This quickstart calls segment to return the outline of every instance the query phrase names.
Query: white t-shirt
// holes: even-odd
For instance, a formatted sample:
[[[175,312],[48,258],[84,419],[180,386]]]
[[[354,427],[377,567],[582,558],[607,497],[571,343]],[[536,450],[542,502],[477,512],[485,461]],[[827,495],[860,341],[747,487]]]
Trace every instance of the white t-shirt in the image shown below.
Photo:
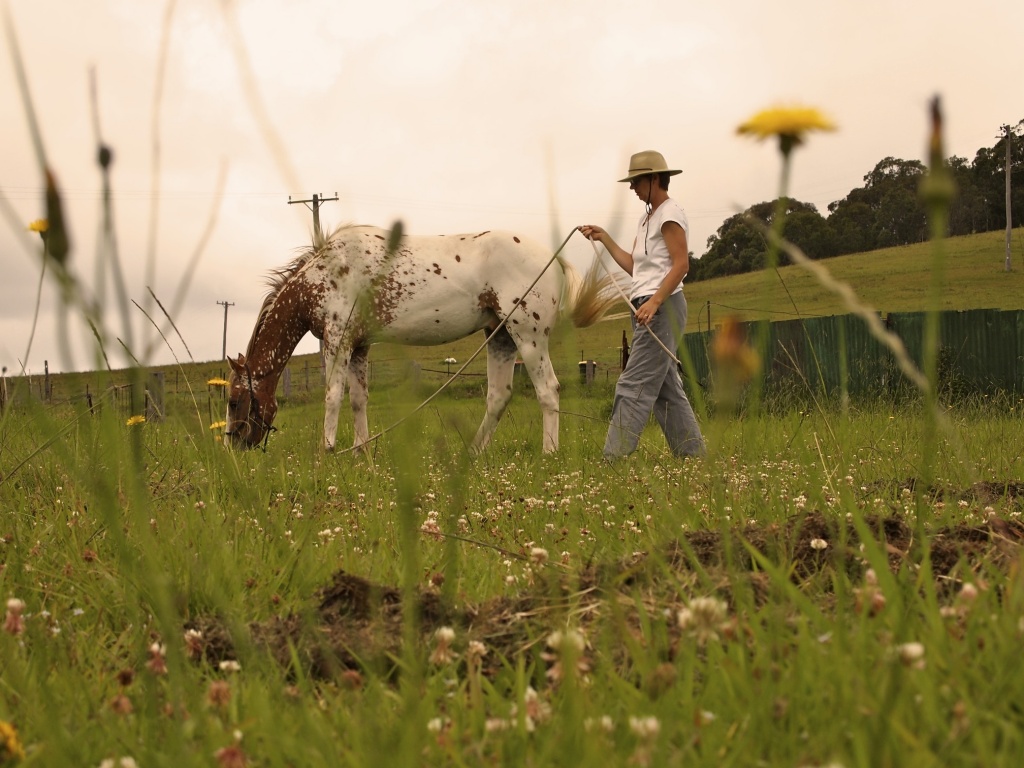
[[[683,229],[689,242],[688,220],[682,207],[673,199],[669,197],[650,215],[650,222],[646,213],[639,220],[632,256],[634,261],[632,278],[631,299],[652,295],[657,291],[672,265],[672,259],[662,234],[662,226],[669,221],[678,223]],[[682,283],[672,291],[673,294],[682,290]]]

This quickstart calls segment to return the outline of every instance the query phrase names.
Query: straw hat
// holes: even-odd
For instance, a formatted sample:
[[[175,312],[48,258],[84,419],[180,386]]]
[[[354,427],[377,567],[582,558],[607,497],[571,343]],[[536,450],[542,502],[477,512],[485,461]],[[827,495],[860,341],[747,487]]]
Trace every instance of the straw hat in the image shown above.
[[[634,153],[630,161],[628,175],[618,182],[628,182],[638,177],[652,174],[663,173],[674,175],[681,173],[681,170],[669,169],[662,153],[650,150]]]

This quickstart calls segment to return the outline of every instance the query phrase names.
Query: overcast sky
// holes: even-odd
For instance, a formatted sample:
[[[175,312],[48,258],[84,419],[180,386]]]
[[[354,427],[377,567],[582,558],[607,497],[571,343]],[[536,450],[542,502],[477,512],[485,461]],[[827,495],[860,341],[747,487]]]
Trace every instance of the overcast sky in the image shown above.
[[[845,196],[884,156],[923,160],[927,132],[926,105],[934,94],[941,95],[947,120],[947,152],[973,159],[976,149],[994,144],[999,126],[1024,119],[1024,88],[1019,87],[1024,4],[1015,0],[960,2],[761,0],[606,2],[599,0],[438,0],[383,2],[336,0],[177,0],[0,0],[6,16],[0,70],[3,127],[0,224],[0,364],[17,373],[25,359],[40,273],[39,239],[24,227],[45,214],[41,176],[8,41],[16,36],[47,156],[63,192],[73,245],[72,268],[93,295],[104,296],[105,326],[113,336],[127,339],[110,281],[98,286],[95,268],[101,200],[89,71],[95,74],[99,130],[114,153],[112,180],[117,241],[130,297],[148,309],[147,285],[169,309],[210,222],[214,224],[175,321],[196,361],[221,358],[224,301],[233,302],[228,314],[227,353],[244,351],[262,299],[268,270],[285,265],[309,239],[312,212],[287,200],[338,195],[320,209],[325,228],[347,222],[388,226],[398,218],[414,235],[513,228],[555,247],[577,223],[599,223],[626,239],[641,208],[620,179],[633,151],[656,148],[678,169],[670,190],[691,220],[690,248],[698,257],[725,217],[777,194],[779,162],[775,147],[735,136],[736,126],[761,108],[795,103],[817,107],[834,120],[840,131],[815,136],[796,153],[790,193],[826,213],[828,204]],[[74,357],[62,360],[58,343],[58,291],[48,278],[27,366],[30,372],[93,368],[92,337],[75,322],[68,331]],[[154,335],[148,320],[133,306],[130,318],[135,346]],[[577,234],[568,249],[583,267],[591,247]],[[126,364],[113,340],[107,347],[115,368]],[[172,352],[160,344],[151,361],[173,362]],[[167,38],[166,70],[159,80],[160,42]],[[172,332],[173,351],[183,362],[189,356]],[[297,351],[317,349],[308,335]]]

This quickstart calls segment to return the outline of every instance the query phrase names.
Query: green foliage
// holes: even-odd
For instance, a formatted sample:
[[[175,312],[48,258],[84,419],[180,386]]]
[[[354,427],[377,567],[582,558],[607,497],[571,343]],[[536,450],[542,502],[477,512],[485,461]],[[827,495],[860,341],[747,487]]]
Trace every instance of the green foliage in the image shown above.
[[[850,191],[845,198],[828,204],[828,217],[821,216],[811,204],[788,199],[784,236],[814,260],[924,242],[930,237],[924,205],[918,191],[926,169],[922,161],[885,157],[864,178],[864,185]],[[1006,137],[1002,136],[993,147],[979,149],[973,161],[954,156],[944,161],[958,189],[949,213],[948,232],[951,237],[1006,229],[1005,187]],[[744,219],[751,216],[769,225],[778,201],[759,203],[727,219],[708,240],[705,254],[692,262],[688,279],[692,282],[756,271],[764,266],[767,246]],[[1011,161],[1013,172],[1024,171],[1024,119],[1011,129]],[[1011,219],[1018,224],[1024,220],[1024,188],[1018,183],[1012,187]]]

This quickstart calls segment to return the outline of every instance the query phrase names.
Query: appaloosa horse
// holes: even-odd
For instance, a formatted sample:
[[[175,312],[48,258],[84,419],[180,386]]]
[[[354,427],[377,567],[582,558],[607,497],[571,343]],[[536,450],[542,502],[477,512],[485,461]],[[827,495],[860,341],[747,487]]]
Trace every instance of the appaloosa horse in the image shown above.
[[[275,273],[245,354],[232,359],[226,433],[234,444],[253,447],[266,439],[277,411],[275,396],[278,379],[300,339],[308,332],[322,340],[326,367],[324,445],[329,451],[335,447],[338,417],[347,375],[354,420],[354,447],[361,447],[369,438],[367,419],[367,362],[369,345],[380,340],[408,345],[434,345],[453,341],[480,330],[494,331],[507,317],[507,322],[488,343],[488,389],[485,415],[471,446],[479,452],[487,445],[510,399],[517,350],[534,385],[543,415],[543,448],[546,453],[558,449],[559,387],[548,352],[549,336],[561,315],[568,314],[579,328],[595,322],[615,301],[606,281],[597,279],[593,268],[582,283],[570,265],[545,248],[511,232],[401,238],[389,244],[389,231],[367,226],[345,226],[317,242],[285,268]]]

